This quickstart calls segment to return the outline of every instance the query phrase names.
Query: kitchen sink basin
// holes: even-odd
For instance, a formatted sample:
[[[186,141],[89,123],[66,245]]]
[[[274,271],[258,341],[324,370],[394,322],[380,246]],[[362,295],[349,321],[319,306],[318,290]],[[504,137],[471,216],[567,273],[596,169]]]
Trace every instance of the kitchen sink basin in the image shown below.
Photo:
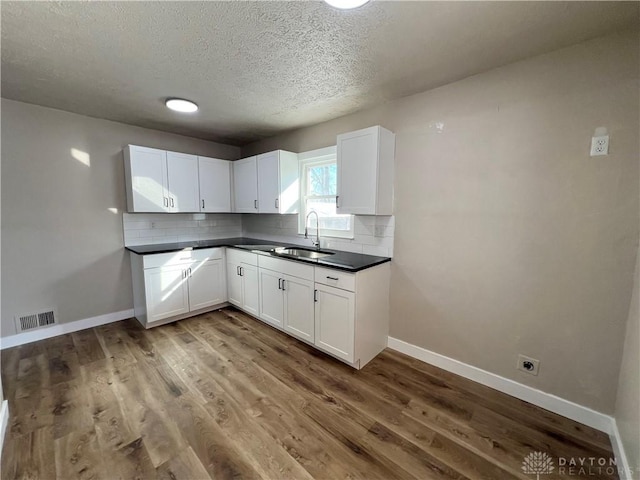
[[[298,258],[307,259],[317,259],[333,255],[335,253],[299,248],[278,248],[275,253],[282,255],[286,255]]]
[[[238,247],[245,249],[260,251],[269,252],[275,252],[276,250],[284,248],[280,245],[273,245],[259,244],[257,245],[235,245]]]

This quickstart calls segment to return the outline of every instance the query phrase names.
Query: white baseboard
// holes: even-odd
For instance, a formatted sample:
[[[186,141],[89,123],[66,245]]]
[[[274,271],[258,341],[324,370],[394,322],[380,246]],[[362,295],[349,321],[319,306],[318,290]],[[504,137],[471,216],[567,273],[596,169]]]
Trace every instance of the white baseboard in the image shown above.
[[[133,309],[130,309],[83,319],[67,323],[58,324],[50,327],[22,333],[6,337],[0,339],[0,350],[17,346],[61,335],[102,325],[122,320],[133,317],[134,313]]]
[[[612,430],[610,433],[610,438],[616,461],[620,478],[620,480],[634,480],[634,473],[630,466],[618,428],[615,419],[612,419]]]
[[[2,451],[7,425],[8,427],[9,415],[9,411],[8,400],[3,400],[0,411],[0,457]]]
[[[388,347],[425,362],[474,381],[568,418],[611,435],[613,418],[610,416],[562,398],[525,385],[484,370],[392,337],[388,337]]]

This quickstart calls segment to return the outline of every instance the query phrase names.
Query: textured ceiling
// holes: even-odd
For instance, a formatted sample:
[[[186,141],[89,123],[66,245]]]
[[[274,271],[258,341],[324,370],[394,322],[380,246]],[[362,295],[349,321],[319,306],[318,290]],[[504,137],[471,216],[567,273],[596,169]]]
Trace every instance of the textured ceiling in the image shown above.
[[[2,96],[87,115],[229,143],[242,144],[287,130],[324,121],[389,100],[419,92],[515,61],[637,24],[639,2],[385,2],[376,0],[356,11],[336,11],[320,1],[275,2],[21,2],[1,1]],[[188,117],[168,111],[162,101],[170,95],[194,100],[201,106],[198,113]]]

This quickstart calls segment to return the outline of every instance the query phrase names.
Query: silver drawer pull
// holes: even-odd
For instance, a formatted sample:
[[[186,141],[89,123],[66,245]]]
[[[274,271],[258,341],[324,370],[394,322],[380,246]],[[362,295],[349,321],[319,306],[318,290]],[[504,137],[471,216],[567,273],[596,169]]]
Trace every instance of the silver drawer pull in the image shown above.
[[[340,279],[337,277],[326,276],[327,279],[332,280],[338,281]]]

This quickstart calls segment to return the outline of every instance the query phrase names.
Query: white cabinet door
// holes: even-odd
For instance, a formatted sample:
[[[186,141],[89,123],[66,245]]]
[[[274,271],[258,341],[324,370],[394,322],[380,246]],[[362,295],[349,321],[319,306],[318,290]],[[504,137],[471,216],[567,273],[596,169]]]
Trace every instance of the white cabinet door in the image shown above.
[[[202,262],[194,263],[189,266],[189,305],[191,311],[222,303],[226,301],[226,290],[224,272],[224,261],[219,259]]]
[[[376,214],[376,208],[378,136],[378,129],[374,127],[337,136],[337,211],[341,214]]]
[[[240,213],[258,213],[257,178],[257,174],[256,157],[254,156],[232,162],[233,164],[234,186],[234,211]]]
[[[130,145],[124,150],[128,200],[128,212],[164,212],[169,211],[169,203],[166,189],[167,181],[167,174],[166,151]]]
[[[189,312],[189,298],[187,273],[188,265],[180,265],[164,267],[152,268],[144,270],[144,277],[147,306],[147,322],[150,323],[167,318]]]
[[[259,316],[259,290],[258,267],[243,263],[240,265],[242,281],[242,287],[243,307],[245,311],[257,317]]]
[[[280,178],[279,155],[279,151],[275,151],[257,156],[258,192],[258,209],[259,213],[279,213],[280,195]]]
[[[233,304],[239,307],[243,308],[242,287],[242,278],[239,272],[240,265],[237,263],[227,262],[227,291],[229,303]]]
[[[167,152],[167,161],[168,183],[170,210],[172,212],[196,212],[200,211],[199,204],[198,178],[198,156],[173,152]]]
[[[355,297],[354,293],[316,283],[315,287],[317,291],[317,301],[315,305],[315,339],[314,344],[319,348],[349,362],[354,362],[355,305]]]
[[[293,335],[299,338],[307,341],[313,343],[315,335],[314,328],[314,282],[287,275],[285,275],[283,280],[284,298],[284,330]]]
[[[282,283],[283,275],[277,272],[264,269],[259,269],[259,276],[260,298],[259,318],[275,326],[282,328],[284,317],[284,304],[283,291],[281,287]]]
[[[200,196],[200,212],[231,212],[231,162],[212,158],[202,157],[198,157],[199,188]]]

